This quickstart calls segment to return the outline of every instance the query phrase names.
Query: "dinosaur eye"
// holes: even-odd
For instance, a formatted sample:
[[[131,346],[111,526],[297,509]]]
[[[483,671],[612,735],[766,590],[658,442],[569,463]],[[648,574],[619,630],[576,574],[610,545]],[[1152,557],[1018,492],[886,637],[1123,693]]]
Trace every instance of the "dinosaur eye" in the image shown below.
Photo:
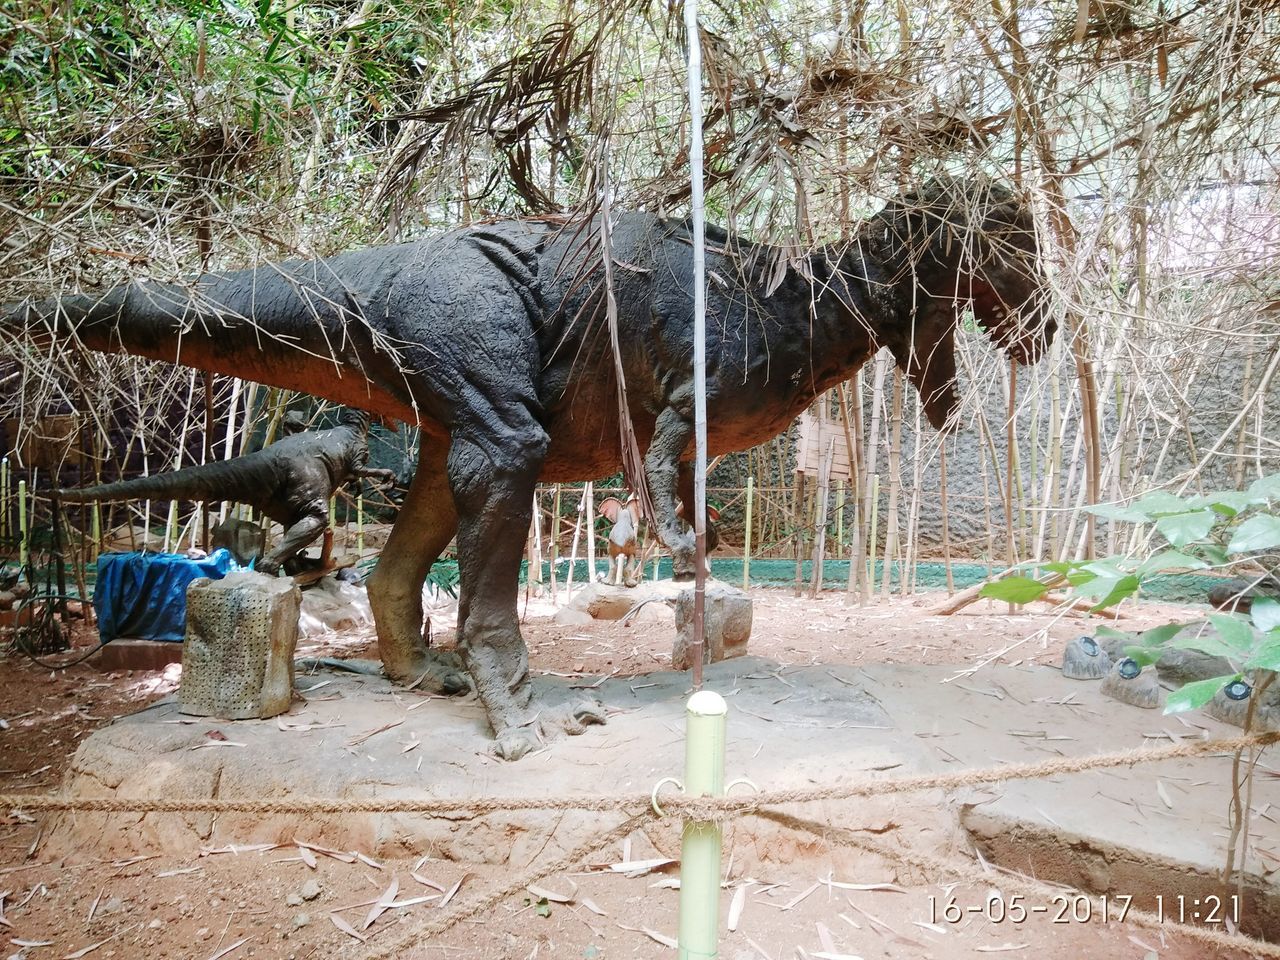
[[[1086,636],[1082,636],[1077,640],[1083,652],[1092,657],[1099,655],[1100,649],[1096,642],[1092,637]]]
[[[1141,672],[1141,668],[1133,658],[1125,658],[1118,666],[1118,671],[1121,677],[1125,679],[1132,679],[1138,676]]]

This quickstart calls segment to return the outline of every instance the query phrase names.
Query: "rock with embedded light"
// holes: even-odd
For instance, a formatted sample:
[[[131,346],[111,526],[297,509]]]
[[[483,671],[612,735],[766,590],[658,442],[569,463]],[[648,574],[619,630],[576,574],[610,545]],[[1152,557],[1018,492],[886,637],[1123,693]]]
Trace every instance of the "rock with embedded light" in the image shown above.
[[[1106,651],[1102,649],[1092,637],[1080,636],[1068,642],[1063,652],[1062,671],[1064,676],[1071,679],[1084,680],[1096,680],[1105,677],[1111,668],[1111,660]]]
[[[1251,702],[1257,700],[1250,726],[1251,731],[1275,732],[1280,731],[1280,701],[1272,686],[1263,691],[1260,700],[1255,687],[1245,679],[1236,679],[1224,685],[1205,706],[1206,713],[1221,722],[1244,728]]]
[[[1133,658],[1124,658],[1116,663],[1104,679],[1101,686],[1102,693],[1120,701],[1138,707],[1150,709],[1160,706],[1160,689],[1157,671],[1154,666],[1141,667]]]

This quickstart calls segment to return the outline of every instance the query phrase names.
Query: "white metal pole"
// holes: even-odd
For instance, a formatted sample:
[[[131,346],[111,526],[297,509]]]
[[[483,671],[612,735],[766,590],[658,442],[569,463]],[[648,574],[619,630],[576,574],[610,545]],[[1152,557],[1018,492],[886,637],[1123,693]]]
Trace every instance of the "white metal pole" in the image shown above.
[[[702,69],[696,0],[685,0],[684,14],[688,55],[688,91],[690,111],[690,143],[689,150],[694,302],[694,353],[693,368],[695,399],[694,527],[696,542],[696,562],[693,628],[694,632],[693,683],[695,689],[701,688],[704,644],[707,444],[705,311],[706,307],[705,272],[702,105],[701,101]]]

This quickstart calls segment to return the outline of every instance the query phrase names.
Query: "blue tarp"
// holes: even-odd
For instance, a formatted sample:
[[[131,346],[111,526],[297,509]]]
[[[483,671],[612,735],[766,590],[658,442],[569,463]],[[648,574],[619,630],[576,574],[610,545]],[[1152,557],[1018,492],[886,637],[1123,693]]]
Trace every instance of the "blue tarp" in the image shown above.
[[[191,560],[181,555],[158,553],[109,553],[98,556],[94,603],[101,639],[105,642],[119,637],[180,642],[185,638],[186,591],[189,584],[198,578],[220,579],[238,567],[227,549],[218,549],[203,560]]]

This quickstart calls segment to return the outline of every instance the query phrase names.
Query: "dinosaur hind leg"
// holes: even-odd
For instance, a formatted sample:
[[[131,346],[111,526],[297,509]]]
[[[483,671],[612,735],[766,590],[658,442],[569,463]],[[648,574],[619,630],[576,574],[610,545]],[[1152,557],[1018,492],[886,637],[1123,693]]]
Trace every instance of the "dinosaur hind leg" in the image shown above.
[[[318,538],[325,529],[328,523],[327,504],[322,500],[307,505],[306,512],[299,517],[292,518],[293,522],[286,529],[279,545],[260,560],[255,569],[265,574],[274,576],[285,562],[293,557]]]
[[[549,438],[530,413],[520,407],[503,409],[500,416],[477,417],[473,422],[506,424],[499,437],[484,436],[481,431],[455,426],[448,471],[459,516],[458,551],[461,580],[458,622],[462,655],[498,740],[494,749],[501,758],[514,760],[545,739],[581,732],[585,723],[604,722],[603,709],[594,701],[551,707],[534,701],[528,669],[528,652],[519,630],[517,611],[518,577],[525,536],[532,520],[532,495]]]
[[[376,626],[380,654],[386,674],[399,683],[421,682],[430,690],[452,694],[471,689],[457,656],[428,650],[424,634],[422,589],[431,567],[457,531],[457,517],[444,469],[444,449],[422,446],[418,466],[379,562],[368,579],[368,592]]]

